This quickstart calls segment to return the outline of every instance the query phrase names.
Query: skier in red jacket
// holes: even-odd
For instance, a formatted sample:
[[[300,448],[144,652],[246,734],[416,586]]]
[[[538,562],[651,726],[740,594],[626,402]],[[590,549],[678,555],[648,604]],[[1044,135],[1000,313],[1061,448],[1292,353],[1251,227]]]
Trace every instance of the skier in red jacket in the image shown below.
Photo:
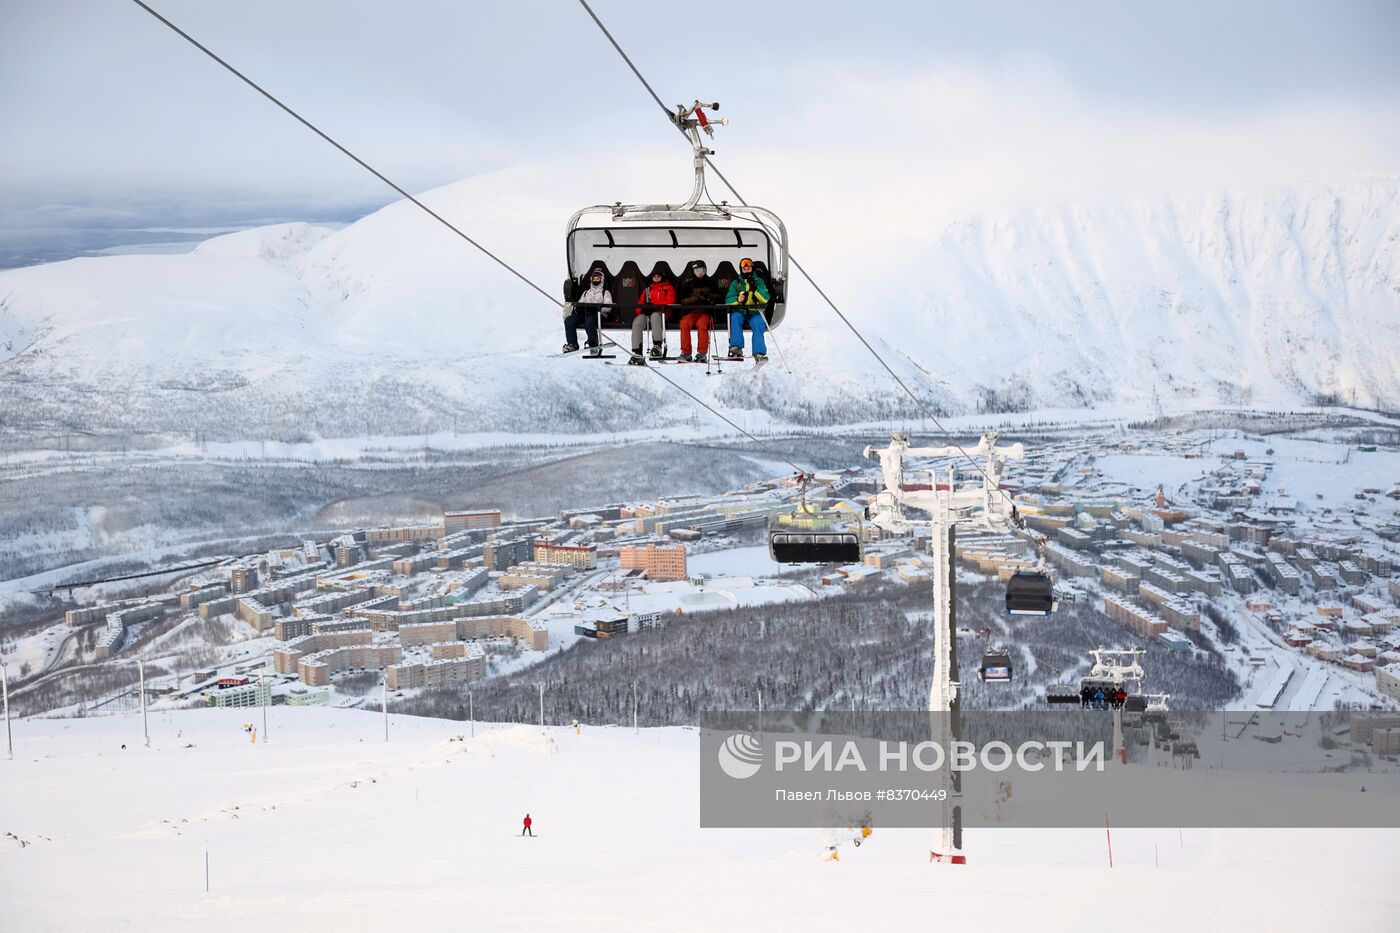
[[[528,812],[524,818],[523,823],[522,836],[527,835],[533,837],[532,826],[532,819]]]
[[[676,289],[658,268],[651,275],[650,282],[640,295],[632,327],[632,356],[628,362],[633,365],[645,365],[642,355],[643,335],[649,318],[654,342],[649,356],[656,361],[665,357],[665,310],[647,310],[647,305],[658,306],[672,306],[676,304]]]

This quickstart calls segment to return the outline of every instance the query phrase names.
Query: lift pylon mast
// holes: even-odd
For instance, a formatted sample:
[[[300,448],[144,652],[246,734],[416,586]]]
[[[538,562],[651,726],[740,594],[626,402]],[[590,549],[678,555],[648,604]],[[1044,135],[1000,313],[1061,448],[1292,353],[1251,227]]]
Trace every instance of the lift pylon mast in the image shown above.
[[[932,532],[933,576],[933,674],[929,703],[934,740],[946,748],[959,739],[959,687],[956,648],[956,586],[955,555],[957,523],[976,520],[987,525],[1007,525],[1014,514],[1010,498],[998,488],[1007,459],[1024,459],[1025,449],[1020,443],[998,449],[996,432],[984,433],[976,447],[967,451],[957,447],[911,448],[907,434],[895,433],[886,448],[866,447],[864,456],[880,459],[883,485],[867,515],[875,526],[898,533],[912,533],[915,524],[907,517],[906,508],[922,509],[928,513]],[[941,489],[935,473],[929,491],[905,489],[903,460],[905,456],[943,458],[965,454],[986,457],[981,483],[961,490],[956,487],[954,468],[948,466],[946,488]],[[941,777],[941,788],[947,790],[947,799],[941,803],[940,825],[931,858],[964,864],[961,818],[961,778],[952,768],[947,755]]]

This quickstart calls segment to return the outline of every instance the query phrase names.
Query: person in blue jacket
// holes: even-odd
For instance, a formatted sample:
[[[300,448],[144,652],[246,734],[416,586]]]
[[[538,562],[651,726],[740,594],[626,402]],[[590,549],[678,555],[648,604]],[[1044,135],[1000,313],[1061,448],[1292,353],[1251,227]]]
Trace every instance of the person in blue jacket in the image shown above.
[[[752,344],[753,358],[757,363],[767,360],[765,333],[768,326],[762,310],[769,300],[770,294],[767,282],[755,272],[751,258],[743,258],[740,262],[740,274],[731,283],[725,302],[731,308],[729,332],[730,336],[729,359],[742,359],[744,343],[743,331],[746,322],[753,333]]]

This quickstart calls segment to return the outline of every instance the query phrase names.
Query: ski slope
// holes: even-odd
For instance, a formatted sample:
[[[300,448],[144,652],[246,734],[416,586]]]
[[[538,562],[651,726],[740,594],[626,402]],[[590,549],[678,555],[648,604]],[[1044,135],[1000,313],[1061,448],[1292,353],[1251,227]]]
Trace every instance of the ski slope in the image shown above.
[[[843,845],[838,863],[821,861],[827,836],[816,830],[699,830],[697,734],[689,729],[557,728],[477,726],[476,737],[454,742],[469,724],[393,716],[388,743],[378,713],[278,706],[270,711],[271,743],[250,744],[240,724],[260,724],[260,710],[179,711],[152,715],[152,749],[142,748],[140,716],[16,722],[17,758],[0,766],[0,903],[6,927],[157,930],[276,927],[534,930],[899,929],[936,923],[942,929],[1083,929],[1087,918],[1122,917],[1134,930],[1387,928],[1400,904],[1393,881],[1400,857],[1394,831],[1115,830],[1109,871],[1103,829],[968,832],[968,866],[928,865],[929,831],[880,829],[859,849]],[[521,818],[529,811],[539,837],[519,839]],[[1302,871],[1307,884],[1279,884]]]

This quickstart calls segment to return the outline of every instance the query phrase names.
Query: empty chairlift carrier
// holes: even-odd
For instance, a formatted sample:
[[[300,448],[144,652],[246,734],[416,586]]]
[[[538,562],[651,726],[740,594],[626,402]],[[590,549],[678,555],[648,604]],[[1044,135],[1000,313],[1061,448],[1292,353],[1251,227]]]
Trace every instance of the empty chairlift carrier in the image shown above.
[[[1016,571],[1008,580],[1005,595],[1006,612],[1012,615],[1049,615],[1056,609],[1056,602],[1053,582],[1047,574],[1043,572]]]
[[[863,561],[863,526],[858,516],[834,510],[824,510],[806,501],[806,491],[811,479],[810,475],[800,474],[795,478],[801,490],[798,504],[795,509],[773,515],[769,520],[768,535],[770,555],[775,562],[786,564],[818,563],[823,564],[854,564]]]

